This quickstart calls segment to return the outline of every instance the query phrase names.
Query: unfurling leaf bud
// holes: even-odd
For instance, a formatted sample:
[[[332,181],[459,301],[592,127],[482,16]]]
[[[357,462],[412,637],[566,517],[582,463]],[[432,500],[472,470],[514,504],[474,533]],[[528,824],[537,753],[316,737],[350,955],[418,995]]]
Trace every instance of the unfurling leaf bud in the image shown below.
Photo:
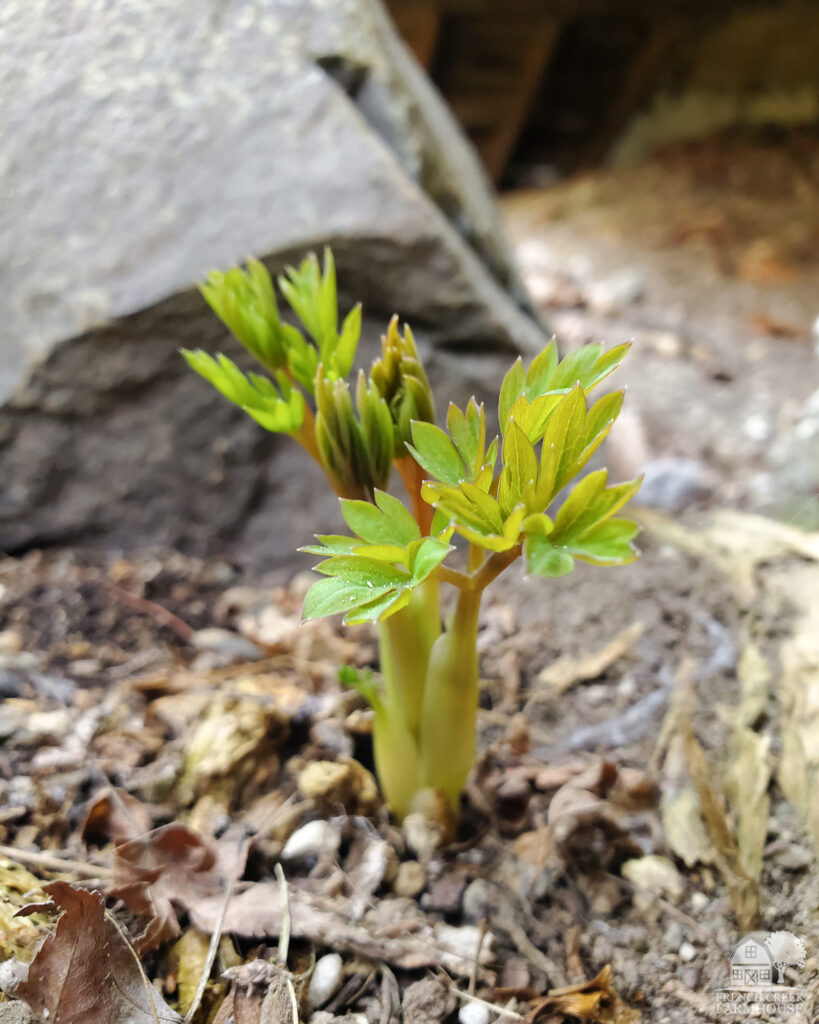
[[[237,267],[226,272],[212,271],[201,286],[202,295],[220,319],[252,355],[269,370],[276,370],[285,366],[287,359],[283,325],[280,319],[273,285],[267,270],[259,261],[250,259],[247,264],[247,272]]]
[[[336,482],[337,492],[347,497],[371,497],[376,489],[384,489],[388,484],[394,447],[394,429],[389,409],[372,381],[367,382],[363,372],[359,373],[356,390],[356,415],[348,382],[341,380],[328,380],[320,364],[316,378],[316,441],[323,464]]]
[[[388,406],[395,428],[395,442],[394,457],[399,458],[406,454],[405,445],[412,440],[410,425],[412,421],[435,422],[434,402],[428,379],[420,359],[410,327],[405,326],[403,336],[398,330],[398,317],[394,316],[390,322],[387,334],[382,337],[382,356],[372,365],[371,380]]]

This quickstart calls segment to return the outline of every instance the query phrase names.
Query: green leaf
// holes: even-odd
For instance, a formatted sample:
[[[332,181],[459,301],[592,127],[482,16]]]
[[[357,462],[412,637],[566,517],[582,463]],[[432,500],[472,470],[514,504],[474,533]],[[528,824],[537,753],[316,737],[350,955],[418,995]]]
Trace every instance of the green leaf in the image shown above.
[[[409,566],[414,584],[419,584],[428,578],[435,568],[442,563],[453,547],[447,543],[431,537],[427,537],[418,542],[417,546],[411,557]]]
[[[464,478],[464,465],[453,443],[443,430],[433,424],[424,422],[413,422],[412,427],[413,446],[406,446],[420,466],[438,480],[454,485]]]
[[[270,371],[281,368],[286,362],[286,346],[272,282],[266,268],[257,260],[248,260],[247,273],[237,267],[224,272],[211,271],[200,288],[201,293],[216,314],[248,351]]]
[[[370,589],[383,586],[402,586],[409,578],[406,571],[389,564],[365,557],[354,555],[348,556],[342,555],[329,558],[315,566],[315,570],[325,575],[343,577],[349,584]]]
[[[411,596],[411,590],[407,588],[402,590],[395,590],[381,596],[371,602],[361,605],[357,608],[352,610],[345,616],[344,623],[350,625],[381,621],[398,611],[409,603]]]
[[[536,483],[538,476],[538,460],[533,447],[526,435],[513,418],[509,419],[503,442],[503,466],[498,491],[498,500],[505,515],[519,502],[527,485]]]
[[[549,418],[556,407],[561,401],[563,393],[540,396],[530,401],[525,395],[519,397],[513,405],[510,413],[509,420],[513,420],[518,424],[532,444],[536,444],[543,438]]]
[[[222,394],[267,429],[274,432],[295,433],[303,426],[306,406],[302,394],[293,387],[284,375],[278,375],[280,393],[272,381],[257,374],[246,375],[226,356],[218,354],[216,358],[201,350],[196,351],[182,350],[182,354],[190,366]]]
[[[576,387],[561,399],[548,421],[543,439],[536,492],[538,506],[531,511],[544,511],[563,485],[561,481],[566,465],[565,451],[582,428],[585,418],[585,400],[581,387]]]
[[[303,346],[290,362],[291,370],[300,382],[312,389],[306,382],[310,362],[322,363],[326,380],[345,379],[352,368],[360,336],[361,324],[361,309],[358,305],[345,316],[340,335],[338,331],[338,310],[335,265],[331,250],[327,248],[324,253],[324,265],[322,271],[315,253],[310,254],[296,267],[288,267],[278,281],[282,293],[314,342],[314,356],[308,356]]]
[[[556,340],[554,336],[545,348],[532,362],[526,375],[526,395],[544,396],[551,388],[553,378],[559,362]]]
[[[514,403],[525,391],[526,385],[526,373],[524,369],[522,360],[519,356],[505,376],[501,386],[499,397],[499,420],[502,432],[504,430]]]
[[[639,526],[631,520],[620,518],[611,518],[587,530],[577,539],[566,545],[566,549],[576,558],[594,565],[621,565],[635,561],[639,556],[639,551],[630,543],[639,531]]]
[[[300,547],[297,551],[328,557],[335,555],[352,555],[359,544],[358,538],[354,538],[336,535],[318,535],[317,538],[320,543],[316,545],[308,545]]]
[[[553,522],[550,517],[543,513],[534,513],[526,516],[521,523],[521,530],[528,535],[540,535],[545,537],[552,533],[554,526]]]
[[[371,544],[381,544],[398,545],[402,548],[421,536],[420,529],[410,513],[399,500],[380,490],[375,491],[376,505],[360,500],[341,500],[342,513],[347,524],[359,537]]]
[[[571,388],[578,384],[586,390],[584,383],[591,379],[591,371],[603,352],[603,346],[599,344],[588,344],[569,352],[560,362],[550,384],[551,389]]]
[[[486,427],[486,418],[483,404],[478,405],[474,397],[470,399],[464,414],[454,403],[450,404],[447,415],[447,428],[451,438],[472,479],[479,473],[485,463]]]
[[[350,624],[384,619],[406,605],[413,589],[426,580],[453,548],[444,538],[422,537],[415,522],[400,502],[380,490],[376,495],[378,507],[359,501],[342,502],[345,519],[360,536],[378,540],[376,544],[360,544],[355,539],[332,536],[320,537],[321,544],[304,549],[329,557],[314,568],[337,582],[333,588],[322,584],[326,581],[318,581],[310,590],[305,601],[304,617],[311,618],[343,611],[347,613],[344,621]]]
[[[555,520],[552,540],[556,543],[568,543],[596,524],[610,517],[624,505],[636,492],[640,486],[641,478],[610,487],[606,487],[607,479],[607,471],[603,469],[589,474],[576,486],[563,504]]]
[[[348,313],[344,320],[335,355],[336,365],[336,371],[340,377],[345,378],[351,371],[361,333],[362,317],[362,308],[360,302]]]
[[[507,374],[502,385],[499,406],[500,425],[503,431],[516,403],[523,397],[533,404],[542,398],[565,394],[578,385],[587,393],[609,375],[622,360],[630,345],[618,346],[606,353],[600,344],[586,345],[571,352],[559,363],[556,344],[553,338],[549,344],[533,361],[528,370],[524,370],[522,362],[518,359]],[[520,422],[533,444],[542,436],[543,422],[537,424]],[[536,413],[545,420],[556,405],[552,403],[538,405]]]
[[[301,618],[305,621],[349,611],[360,605],[365,604],[394,589],[393,585],[366,588],[360,584],[354,584],[341,577],[326,577],[314,583],[305,596]]]
[[[372,672],[368,669],[359,669],[348,665],[344,665],[339,668],[338,675],[339,682],[343,685],[360,693],[375,710],[383,706],[380,693]]]
[[[564,550],[553,546],[547,538],[539,534],[533,534],[526,537],[524,544],[524,555],[527,572],[537,576],[551,578],[565,576],[573,570],[573,558]]]

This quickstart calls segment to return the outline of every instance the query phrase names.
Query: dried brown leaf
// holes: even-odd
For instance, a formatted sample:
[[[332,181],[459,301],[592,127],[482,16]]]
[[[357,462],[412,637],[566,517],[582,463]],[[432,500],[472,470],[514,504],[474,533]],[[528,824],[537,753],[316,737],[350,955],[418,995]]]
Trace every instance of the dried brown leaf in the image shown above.
[[[227,972],[225,976],[231,978],[232,986],[213,1020],[213,1024],[293,1024],[292,997],[286,974],[281,968],[267,961],[256,960]]]
[[[147,981],[133,952],[115,926],[105,915],[104,901],[99,894],[78,889],[63,881],[55,881],[43,887],[62,913],[55,932],[47,937],[30,966],[27,979],[16,987],[15,997],[24,1001],[36,1012],[61,1024],[166,1024],[181,1020]]]
[[[87,842],[106,842],[123,843],[133,839],[149,831],[153,823],[149,809],[126,790],[110,787],[99,792],[91,799],[81,831],[82,837]]]
[[[636,622],[621,632],[600,650],[577,657],[562,657],[540,672],[536,682],[543,688],[543,692],[537,692],[532,696],[535,701],[547,700],[564,692],[576,683],[595,679],[602,675],[607,669],[630,651],[643,633],[644,627],[643,622]]]
[[[470,925],[456,927],[428,919],[413,900],[398,898],[381,900],[359,921],[352,920],[351,901],[339,897],[326,899],[297,888],[290,888],[289,895],[291,936],[342,952],[348,952],[410,970],[439,965],[462,977],[470,975],[479,943],[480,929]],[[283,920],[281,892],[277,883],[259,881],[231,899],[223,924],[223,931],[248,938],[278,938]],[[216,926],[221,908],[219,898],[198,901],[190,907],[191,919],[197,928],[210,933]],[[486,964],[492,961],[492,936],[487,934],[481,945],[480,964]]]
[[[535,1002],[526,1017],[527,1024],[546,1021],[551,1014],[559,1014],[596,1024],[637,1024],[641,1019],[640,1011],[628,1007],[612,986],[612,968],[607,964],[593,979],[578,984],[550,990],[545,996]]]
[[[182,824],[174,823],[159,828],[117,848],[114,863],[114,883],[110,894],[124,901],[133,912],[149,917],[149,922],[137,945],[139,952],[146,952],[179,935],[180,929],[175,906],[191,911],[199,902],[213,899],[223,901],[226,884],[240,874],[246,854],[246,845],[226,839],[211,846],[197,833]]]
[[[766,582],[772,592],[797,611],[790,635],[780,646],[781,672],[779,693],[782,706],[782,752],[779,769],[779,781],[786,795],[799,809],[815,842],[819,843],[819,765],[816,753],[819,748],[819,567],[811,564],[785,566],[767,575]]]
[[[727,885],[733,908],[743,931],[752,927],[758,919],[760,894],[758,880],[751,877],[744,867],[738,846],[724,811],[725,802],[719,787],[718,776],[709,763],[704,751],[690,730],[685,738],[685,747],[688,766],[697,795],[709,839],[715,850],[716,861]]]

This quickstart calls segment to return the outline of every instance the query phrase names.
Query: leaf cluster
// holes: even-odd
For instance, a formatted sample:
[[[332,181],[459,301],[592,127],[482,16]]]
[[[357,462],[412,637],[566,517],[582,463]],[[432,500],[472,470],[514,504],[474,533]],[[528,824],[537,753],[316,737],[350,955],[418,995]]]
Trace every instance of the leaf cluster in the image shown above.
[[[305,603],[306,618],[345,611],[347,622],[376,621],[406,605],[411,590],[438,568],[451,549],[449,540],[455,531],[486,558],[496,555],[510,561],[522,553],[529,573],[550,578],[571,572],[576,560],[598,565],[622,565],[638,556],[632,542],[639,528],[633,521],[615,515],[639,488],[640,480],[609,486],[606,469],[589,473],[569,492],[555,513],[550,508],[563,491],[582,472],[610,430],[620,410],[624,392],[614,391],[592,402],[588,394],[618,366],[629,346],[620,346],[605,353],[601,345],[588,345],[559,360],[554,340],[526,369],[519,359],[505,376],[499,397],[499,419],[503,434],[487,443],[486,409],[472,398],[464,411],[451,403],[444,430],[431,422],[410,421],[411,442],[405,448],[425,473],[421,498],[436,510],[431,537],[423,539],[414,520],[399,501],[379,492],[375,506],[362,502],[342,502],[344,516],[356,537],[324,537],[320,546],[303,549],[328,557],[316,568],[331,579],[316,582]],[[481,586],[481,575],[450,575],[449,580],[467,588]],[[414,560],[419,549],[424,554],[419,564]]]
[[[323,535],[318,537],[319,544],[300,549],[325,558],[314,568],[326,577],[313,585],[305,598],[303,614],[306,620],[344,612],[346,624],[380,621],[407,606],[414,588],[427,579],[453,549],[448,542],[452,531],[448,529],[435,537],[422,535],[419,526],[400,500],[377,489],[374,503],[358,500],[341,500],[342,515],[355,536]]]
[[[361,306],[356,304],[340,324],[334,260],[327,248],[322,268],[313,253],[277,278],[278,287],[302,329],[282,319],[273,282],[263,263],[250,259],[245,270],[211,271],[200,291],[213,310],[266,372],[245,374],[227,355],[182,350],[189,365],[227,398],[269,431],[292,434],[323,467],[334,489],[343,497],[372,498],[375,489],[387,487],[394,459],[404,454],[412,420],[434,419],[432,396],[410,329],[401,334],[395,317],[382,341],[382,356],[374,363],[369,377],[359,372],[353,401],[349,380],[361,334]]]

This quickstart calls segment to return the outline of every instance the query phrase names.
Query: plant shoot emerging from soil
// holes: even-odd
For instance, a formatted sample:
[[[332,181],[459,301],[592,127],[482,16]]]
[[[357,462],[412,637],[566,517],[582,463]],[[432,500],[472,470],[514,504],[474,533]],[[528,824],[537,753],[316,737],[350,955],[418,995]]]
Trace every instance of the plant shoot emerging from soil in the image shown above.
[[[528,574],[555,578],[571,572],[576,560],[603,566],[624,565],[638,557],[632,542],[639,527],[616,514],[637,491],[639,480],[609,486],[605,468],[586,474],[558,504],[556,500],[585,467],[619,415],[624,392],[611,392],[593,402],[588,395],[620,364],[629,346],[585,345],[560,360],[554,339],[527,367],[518,358],[501,383],[498,411],[501,437],[488,441],[485,408],[473,398],[463,410],[450,403],[443,428],[436,425],[434,399],[410,329],[391,319],[378,361],[349,381],[362,325],[359,305],[339,325],[334,263],[327,249],[322,268],[314,254],[278,279],[278,287],[305,330],[281,320],[273,282],[261,263],[210,274],[201,291],[212,308],[266,372],[245,374],[226,356],[185,350],[189,365],[267,430],[290,434],[321,467],[340,501],[350,536],[320,535],[317,544],[301,549],[322,557],[316,568],[321,575],[303,602],[305,620],[344,612],[344,623],[378,623],[381,677],[377,681],[348,668],[341,677],[366,695],[374,710],[374,752],[379,779],[389,805],[400,819],[414,809],[444,808],[451,821],[474,758],[478,686],[477,628],[482,592],[504,570],[522,556]],[[439,593],[443,584],[457,592],[453,612],[442,624]],[[457,569],[448,563],[457,535],[467,547],[466,566]],[[407,492],[407,505],[387,492],[394,466]]]

